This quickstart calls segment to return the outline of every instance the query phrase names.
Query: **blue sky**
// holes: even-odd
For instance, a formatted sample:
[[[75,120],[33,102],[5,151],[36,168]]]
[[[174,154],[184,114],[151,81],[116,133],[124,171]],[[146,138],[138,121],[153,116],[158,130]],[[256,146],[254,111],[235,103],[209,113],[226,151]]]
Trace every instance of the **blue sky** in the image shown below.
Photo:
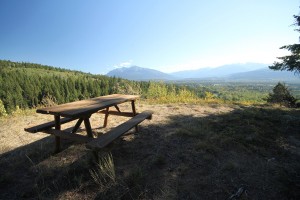
[[[290,26],[294,23],[293,15],[299,15],[300,0],[183,0],[89,0],[25,0],[0,0],[0,59],[38,63],[43,64],[98,74],[104,74],[117,67],[134,65],[169,72],[206,67],[213,67],[225,64],[251,62],[256,62],[270,64],[278,57],[288,53],[278,49],[282,45],[297,43],[299,34],[293,30],[297,27]]]

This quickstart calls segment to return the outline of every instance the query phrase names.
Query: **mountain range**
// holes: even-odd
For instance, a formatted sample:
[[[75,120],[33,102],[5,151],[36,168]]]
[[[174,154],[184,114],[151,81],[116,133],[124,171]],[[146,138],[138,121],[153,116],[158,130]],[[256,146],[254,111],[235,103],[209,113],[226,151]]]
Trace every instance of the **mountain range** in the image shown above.
[[[268,67],[264,64],[252,63],[247,63],[245,64],[237,64],[225,65],[213,68],[209,67],[193,70],[177,71],[179,72],[170,73],[174,76],[181,79],[192,78],[214,78],[227,76],[235,73],[239,73],[246,72]]]
[[[171,75],[166,73],[161,72],[157,70],[135,66],[130,66],[132,67],[124,67],[115,69],[107,73],[106,75],[109,76],[113,77],[113,76],[131,80],[171,80],[175,78]]]
[[[170,73],[164,73],[160,71],[152,69],[139,67],[137,66],[118,68],[111,71],[106,76],[113,76],[127,79],[132,80],[177,80],[188,79],[211,80],[238,81],[283,81],[288,82],[295,81],[299,81],[300,79],[299,75],[295,75],[293,72],[281,71],[276,71],[270,70],[266,64],[256,63],[247,63],[243,64],[237,64],[225,65],[213,68],[202,68],[195,70],[189,70],[181,71]]]

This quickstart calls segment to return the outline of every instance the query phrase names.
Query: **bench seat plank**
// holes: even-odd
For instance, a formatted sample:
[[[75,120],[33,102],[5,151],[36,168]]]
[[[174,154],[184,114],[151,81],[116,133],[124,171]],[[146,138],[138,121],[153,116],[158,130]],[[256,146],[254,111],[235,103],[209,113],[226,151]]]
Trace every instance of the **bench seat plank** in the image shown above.
[[[35,126],[28,128],[23,129],[27,132],[34,133],[35,133],[49,129],[55,126],[55,122],[54,121],[50,121],[52,122],[49,122]],[[60,119],[60,124],[68,123],[69,122],[74,120],[76,119],[70,118],[64,118]]]
[[[128,117],[133,117],[134,113],[133,115],[133,112],[125,112],[113,111],[109,111],[108,114],[111,115],[121,116]],[[105,110],[100,110],[102,111],[98,111],[98,113],[106,114],[107,111]],[[137,112],[136,114],[138,114]]]
[[[43,132],[50,134],[66,139],[77,142],[85,143],[89,142],[94,139],[93,138],[77,134],[72,133],[65,131],[53,129],[50,129]]]
[[[113,141],[128,131],[132,128],[140,123],[146,119],[151,119],[153,112],[151,111],[145,111],[135,116],[124,123],[111,130],[97,138],[86,144],[86,147],[93,150],[100,150],[100,149],[105,147]]]

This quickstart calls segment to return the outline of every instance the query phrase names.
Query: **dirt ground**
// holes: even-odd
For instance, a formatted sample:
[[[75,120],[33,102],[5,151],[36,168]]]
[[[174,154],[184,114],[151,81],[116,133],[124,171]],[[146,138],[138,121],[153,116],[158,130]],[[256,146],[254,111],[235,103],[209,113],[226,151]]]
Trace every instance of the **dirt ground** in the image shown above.
[[[93,173],[99,170],[90,150],[86,149],[84,144],[78,144],[63,140],[63,148],[60,153],[54,154],[54,138],[44,133],[29,134],[23,128],[53,120],[52,116],[43,115],[35,113],[8,117],[0,119],[1,126],[0,133],[0,199],[161,199],[299,199],[300,195],[300,114],[299,110],[233,105],[194,105],[186,104],[152,105],[137,102],[137,111],[154,110],[152,120],[142,122],[138,134],[133,130],[117,140],[104,151],[99,153],[100,157],[109,155],[113,160],[109,170],[113,171],[114,178],[104,177],[94,177]],[[110,129],[127,120],[127,117],[109,116],[108,128],[102,128],[104,116],[100,114],[94,114],[91,119],[92,126],[95,137],[106,132]],[[121,111],[130,111],[130,104],[120,105]],[[72,126],[75,122],[62,125],[62,129]],[[82,126],[79,134],[86,134]]]
[[[53,115],[46,115],[33,113],[31,114],[27,114],[9,117],[0,119],[1,126],[0,133],[0,152],[5,153],[15,149],[16,148],[21,147],[49,136],[50,135],[42,133],[34,134],[30,134],[24,131],[24,128],[47,122],[53,120]],[[208,114],[215,113],[229,112],[234,109],[227,106],[218,106],[215,108],[208,106],[184,105],[169,104],[171,105],[157,105],[137,104],[137,112],[141,112],[145,110],[150,110],[154,111],[153,119],[149,122],[145,121],[144,124],[159,124],[163,125],[168,123],[170,116],[175,116],[179,114],[184,115],[207,116]],[[121,123],[126,121],[127,118],[123,117],[117,117],[113,116],[109,118],[109,123],[107,128],[103,129],[102,127],[104,119],[104,115],[100,114],[98,115],[96,114],[91,117],[91,124],[95,135],[100,134],[107,131],[111,128],[116,126]],[[121,111],[130,111],[131,109],[130,105],[123,104],[120,105]],[[72,126],[76,123],[65,124],[61,126],[63,130],[64,129]],[[83,124],[81,127],[83,128]]]

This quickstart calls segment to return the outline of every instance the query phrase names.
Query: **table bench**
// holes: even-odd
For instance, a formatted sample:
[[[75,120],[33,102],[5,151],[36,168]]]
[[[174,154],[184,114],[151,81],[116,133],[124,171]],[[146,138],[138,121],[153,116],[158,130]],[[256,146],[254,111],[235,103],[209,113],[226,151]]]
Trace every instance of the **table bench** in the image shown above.
[[[137,125],[147,119],[151,120],[153,112],[151,111],[145,111],[141,113],[136,113],[135,104],[135,100],[140,97],[137,95],[129,95],[113,94],[80,101],[78,101],[51,107],[37,109],[37,113],[54,115],[54,121],[49,122],[23,129],[26,131],[32,133],[43,132],[54,135],[56,143],[55,152],[60,152],[60,138],[64,138],[73,141],[86,143],[86,147],[94,151],[98,151],[104,148],[115,140],[134,127],[138,130]],[[90,122],[90,116],[95,113],[101,113],[105,114],[103,127],[107,126],[109,115],[114,115],[130,117],[130,119],[97,138],[94,139]],[[127,102],[131,102],[132,112],[121,112],[118,105]],[[75,120],[77,120],[75,126],[61,131],[61,125]],[[86,136],[77,134],[76,133],[83,121],[84,123],[87,134]],[[115,107],[117,111],[110,111],[110,107]]]
[[[102,135],[96,139],[91,141],[88,143],[87,143],[86,147],[93,150],[99,150],[105,147],[113,141],[140,123],[146,119],[149,119],[149,121],[152,117],[152,111],[145,111],[135,116],[124,123],[120,125],[108,132]]]

